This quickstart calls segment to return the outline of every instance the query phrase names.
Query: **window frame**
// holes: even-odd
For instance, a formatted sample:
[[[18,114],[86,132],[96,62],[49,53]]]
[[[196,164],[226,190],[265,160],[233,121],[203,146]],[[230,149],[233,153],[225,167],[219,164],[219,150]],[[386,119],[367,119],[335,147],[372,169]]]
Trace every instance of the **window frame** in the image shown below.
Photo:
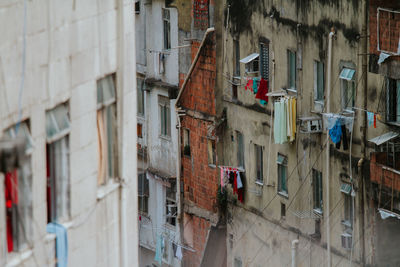
[[[167,225],[176,226],[177,222],[177,195],[176,197],[177,191],[177,183],[176,178],[170,178],[169,181],[169,186],[166,186],[165,195],[165,221]],[[171,209],[175,212],[169,218],[168,214],[169,216],[169,206],[171,206]],[[169,196],[169,193],[173,195],[173,197]]]
[[[160,125],[160,136],[164,138],[170,139],[171,137],[171,111],[170,107],[169,98],[161,95],[158,95],[159,116],[160,120],[159,119]]]
[[[171,35],[170,10],[166,8],[162,8],[162,12],[163,28],[163,46],[164,50],[169,51],[171,48]]]
[[[343,194],[344,196],[344,215],[343,219],[342,224],[351,229],[353,228],[354,211],[353,206],[353,197],[351,196],[351,192],[350,194]]]
[[[111,73],[97,80],[97,125],[98,145],[100,150],[99,153],[100,158],[99,161],[99,166],[97,184],[99,186],[107,185],[110,180],[118,177],[118,131],[117,122],[118,118],[117,101],[117,89],[115,73]],[[110,89],[109,93],[113,96],[108,99],[104,100],[104,93],[107,89],[103,86],[106,82],[111,86],[107,88]]]
[[[386,118],[387,122],[395,124],[400,125],[400,108],[399,104],[400,104],[399,98],[400,94],[400,80],[393,79],[388,77],[386,77],[386,114],[387,114]]]
[[[296,83],[297,77],[297,55],[296,51],[288,49],[287,52],[287,64],[288,70],[287,68],[288,82],[288,89],[292,90],[293,91],[297,91],[297,87]],[[292,72],[292,67],[294,67],[294,74],[290,73]],[[291,65],[294,64],[294,66]],[[291,76],[294,75],[294,77]],[[293,63],[292,61],[293,59]]]
[[[319,103],[323,105],[324,104],[325,94],[324,90],[325,86],[325,75],[324,77],[325,71],[325,67],[323,62],[322,61],[314,60],[314,101]],[[321,68],[322,70],[322,74],[320,74]]]
[[[139,213],[143,215],[147,215],[149,212],[149,194],[150,196],[149,187],[149,181],[145,172],[143,173],[138,173],[138,207]]]
[[[315,169],[312,169],[313,177],[312,183],[313,189],[313,211],[319,214],[323,214],[323,181],[322,172],[319,171]]]
[[[355,105],[356,93],[356,82],[354,78],[356,73],[356,72],[355,68],[351,68],[343,67],[340,72],[339,79],[340,79],[341,93],[342,110],[344,110],[349,112],[353,112],[353,109]],[[352,75],[351,79],[342,76],[342,72],[346,69],[353,71],[354,71]],[[351,101],[347,98],[348,94],[349,87],[353,87],[350,89],[354,92],[352,92],[352,97]]]
[[[57,223],[69,221],[71,217],[71,190],[70,145],[69,135],[71,130],[71,123],[69,119],[69,107],[68,103],[62,103],[47,111],[46,112],[46,165],[48,170],[47,177],[47,205],[48,209],[47,218],[48,222],[57,222]],[[66,112],[62,118],[67,121],[68,127],[61,129],[60,120],[56,120],[56,112]],[[49,127],[53,124],[58,132],[54,134],[49,133]],[[64,200],[68,202],[63,204],[62,205],[64,213],[59,211],[60,204],[57,203],[61,200]],[[65,166],[56,166],[60,161],[67,165]],[[61,183],[61,187],[56,186]],[[61,191],[63,195],[60,194],[59,189]],[[61,179],[61,182],[57,179]]]
[[[288,179],[287,175],[288,171],[288,160],[287,156],[278,153],[277,164],[278,185],[277,189],[279,194],[287,198],[288,196]],[[286,187],[287,188],[282,188],[282,178],[286,179],[285,180],[284,187]],[[284,170],[284,176],[283,178],[282,170]]]
[[[211,167],[215,167],[216,165],[216,143],[215,139],[207,138],[207,142],[208,160],[208,165]]]
[[[184,156],[186,156],[190,157],[191,156],[190,135],[190,130],[186,128],[183,128],[183,152]]]
[[[264,181],[264,169],[263,162],[264,154],[263,156],[264,147],[260,145],[254,144],[255,158],[256,167],[255,170],[256,171],[255,176],[255,182],[258,184],[263,185]]]
[[[237,166],[240,168],[245,169],[245,151],[244,138],[243,134],[239,131],[236,131],[237,149]]]
[[[144,79],[140,78],[137,78],[137,113],[140,117],[144,117],[145,115],[145,84]]]
[[[5,247],[6,253],[20,252],[27,248],[33,236],[32,226],[27,221],[33,217],[33,204],[32,200],[33,190],[32,184],[33,180],[32,163],[31,164],[33,150],[34,146],[32,137],[30,133],[29,120],[28,118],[27,120],[20,122],[18,126],[18,135],[17,132],[17,124],[14,125],[8,128],[5,132],[12,140],[18,137],[21,133],[26,142],[24,153],[25,158],[22,162],[22,166],[15,168],[4,174],[4,195],[5,205],[4,216],[5,226],[6,228],[8,223],[7,216],[11,216],[11,236],[13,246],[11,251],[8,246],[8,242],[5,242]],[[10,188],[9,197],[11,207],[7,207],[7,183],[13,184],[13,179],[17,180],[17,197],[13,193],[13,188]],[[6,240],[8,235],[8,230],[5,234]],[[14,202],[14,198],[16,198],[16,203]],[[14,219],[17,222],[12,222]]]

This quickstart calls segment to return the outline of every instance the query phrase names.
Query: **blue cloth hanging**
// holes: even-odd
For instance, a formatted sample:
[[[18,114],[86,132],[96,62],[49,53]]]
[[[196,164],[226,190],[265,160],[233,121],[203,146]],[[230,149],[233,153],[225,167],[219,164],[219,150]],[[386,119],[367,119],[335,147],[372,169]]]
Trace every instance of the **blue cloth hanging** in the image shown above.
[[[342,134],[342,129],[340,121],[340,119],[337,119],[335,125],[329,130],[329,134],[330,136],[332,141],[336,144],[340,142]]]
[[[162,256],[164,248],[164,241],[162,235],[158,235],[157,240],[156,247],[156,251],[154,260],[157,261],[161,266],[162,262]]]
[[[47,232],[56,234],[56,254],[57,262],[56,266],[59,267],[67,267],[68,259],[68,245],[67,230],[63,225],[56,223],[52,222],[48,224],[47,223],[46,230]]]
[[[374,123],[374,113],[372,112],[367,112],[367,118],[369,127],[370,126]]]

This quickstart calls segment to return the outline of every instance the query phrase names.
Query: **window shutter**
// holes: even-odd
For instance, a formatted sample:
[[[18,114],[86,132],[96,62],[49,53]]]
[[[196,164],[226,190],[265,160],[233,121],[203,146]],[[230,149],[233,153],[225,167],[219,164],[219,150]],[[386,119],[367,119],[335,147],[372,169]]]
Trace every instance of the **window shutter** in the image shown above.
[[[269,78],[269,44],[267,43],[260,43],[260,62],[261,76],[263,79],[268,80]]]

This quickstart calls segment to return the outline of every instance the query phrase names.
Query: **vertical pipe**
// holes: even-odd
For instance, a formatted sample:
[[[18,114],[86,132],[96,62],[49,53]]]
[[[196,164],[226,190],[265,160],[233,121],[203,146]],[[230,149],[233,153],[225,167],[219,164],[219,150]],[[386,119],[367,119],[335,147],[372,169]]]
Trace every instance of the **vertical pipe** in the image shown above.
[[[330,150],[329,135],[327,130],[326,137],[326,179],[325,183],[326,189],[326,227],[327,253],[328,267],[331,267],[331,257],[330,236],[330,193],[329,195],[330,188],[329,184],[330,168]],[[330,102],[331,82],[332,60],[332,41],[334,34],[334,29],[332,28],[329,35],[328,50],[327,79],[326,90],[327,94],[326,101],[326,112],[329,113],[330,111]]]
[[[300,240],[296,239],[292,241],[292,245],[291,249],[292,248],[291,252],[292,256],[292,267],[296,267],[297,265],[296,260],[297,248],[299,241]]]
[[[365,1],[364,6],[364,21],[362,29],[363,40],[362,45],[362,70],[364,89],[363,96],[363,109],[367,110],[368,76],[367,64],[368,60],[367,50],[368,48],[368,28],[367,30],[368,22],[368,6],[369,1]],[[364,178],[362,170],[362,166],[360,166],[361,171],[359,172],[360,174],[359,186],[360,190],[359,195],[360,195],[359,208],[359,219],[360,217],[359,226],[360,224],[359,230],[360,246],[361,254],[360,256],[362,265],[365,265],[365,248],[364,225],[364,213],[365,215],[364,204],[365,199],[364,196],[365,192],[365,188]],[[366,149],[365,145],[367,140],[367,116],[366,112],[362,112],[363,116],[362,146],[361,148],[364,159],[366,157]]]

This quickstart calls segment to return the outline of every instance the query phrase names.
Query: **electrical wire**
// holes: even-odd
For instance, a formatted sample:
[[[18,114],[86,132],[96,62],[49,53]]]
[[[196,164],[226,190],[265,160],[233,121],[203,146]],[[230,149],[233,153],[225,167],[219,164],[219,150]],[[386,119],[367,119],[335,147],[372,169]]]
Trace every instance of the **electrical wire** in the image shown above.
[[[317,158],[314,162],[306,177],[305,178],[298,189],[296,190],[295,195],[289,204],[285,209],[287,211],[293,202],[297,195],[299,191],[304,184],[312,170],[315,164],[319,159],[320,154],[324,151],[325,146],[327,146],[329,142],[325,142],[325,144],[323,145]],[[290,184],[288,183],[295,170],[296,169],[297,169],[300,164],[302,160],[299,160],[297,164],[292,170],[288,178],[287,179],[287,184]],[[256,220],[254,220],[254,221],[241,236],[236,243],[240,243],[239,242],[250,229],[250,228],[254,226]],[[276,192],[274,196],[268,203],[261,211],[262,214],[265,210],[272,202],[278,194],[278,192]],[[262,244],[255,255],[250,262],[250,263],[254,261],[264,244]],[[356,91],[360,82],[361,79],[365,73],[362,73],[362,74],[359,80],[358,79],[357,85],[354,91]],[[354,96],[353,94],[352,97],[348,99],[347,100],[346,107],[349,102]],[[339,76],[338,76],[334,84],[333,88],[334,88],[339,78]],[[265,242],[268,241],[271,236],[273,232],[273,230],[271,233]],[[328,97],[329,97],[331,92],[328,92]],[[345,112],[343,111],[338,114],[342,114]],[[274,229],[279,225],[277,224],[276,224]],[[303,157],[305,157],[304,154]],[[325,110],[325,105],[324,108]],[[354,125],[354,120],[353,123]]]

